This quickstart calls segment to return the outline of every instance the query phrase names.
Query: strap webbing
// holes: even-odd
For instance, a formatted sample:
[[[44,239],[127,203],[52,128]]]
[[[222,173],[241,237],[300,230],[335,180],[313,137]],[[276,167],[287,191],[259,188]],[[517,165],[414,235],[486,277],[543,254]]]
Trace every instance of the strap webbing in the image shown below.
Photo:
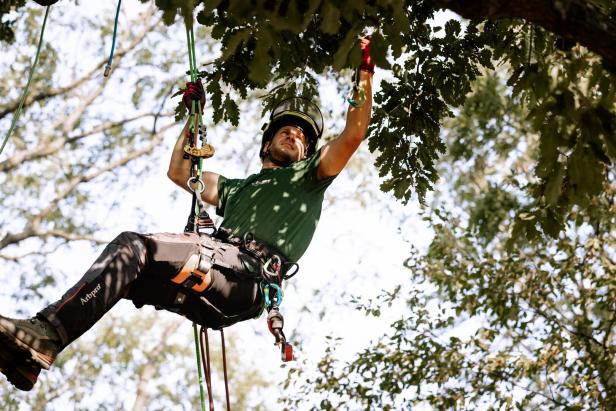
[[[16,125],[19,118],[26,98],[28,94],[33,74],[38,63],[38,62],[43,40],[46,24],[51,6],[47,6],[45,13],[39,39],[35,57],[30,69],[26,85],[19,102],[18,107],[13,117],[10,128],[6,135],[0,148],[0,154],[1,154],[6,144]]]

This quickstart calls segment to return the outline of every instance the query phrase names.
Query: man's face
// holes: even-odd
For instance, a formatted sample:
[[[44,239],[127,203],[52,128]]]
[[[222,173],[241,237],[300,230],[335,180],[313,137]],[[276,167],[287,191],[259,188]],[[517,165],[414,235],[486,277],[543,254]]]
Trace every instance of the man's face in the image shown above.
[[[278,160],[287,161],[298,161],[305,158],[307,148],[306,139],[302,131],[299,127],[288,125],[280,128],[274,135],[271,141],[266,145],[265,150],[269,149],[272,156]]]

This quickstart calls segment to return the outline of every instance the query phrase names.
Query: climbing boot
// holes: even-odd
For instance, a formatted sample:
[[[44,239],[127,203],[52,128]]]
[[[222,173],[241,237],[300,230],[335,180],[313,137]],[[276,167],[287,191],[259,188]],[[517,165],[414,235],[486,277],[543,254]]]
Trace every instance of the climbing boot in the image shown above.
[[[54,327],[46,321],[36,318],[24,320],[13,319],[0,316],[0,357],[6,359],[6,367],[12,364],[15,369],[19,369],[25,364],[37,365],[41,368],[48,369],[54,361],[61,348],[60,338]],[[30,371],[37,369],[34,366]]]
[[[7,380],[17,388],[24,391],[28,391],[32,389],[38,378],[41,368],[38,364],[30,363],[23,361],[18,365],[15,364],[14,358],[7,358],[4,356],[5,352],[4,345],[0,349],[0,371],[6,376]]]

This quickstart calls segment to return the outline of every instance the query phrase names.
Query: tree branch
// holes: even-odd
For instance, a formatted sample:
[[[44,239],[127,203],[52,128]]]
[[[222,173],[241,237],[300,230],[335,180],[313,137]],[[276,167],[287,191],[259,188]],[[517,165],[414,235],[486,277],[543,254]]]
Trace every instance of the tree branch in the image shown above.
[[[168,117],[174,115],[171,113],[165,113],[147,112],[117,121],[109,121],[98,125],[90,130],[68,137],[56,139],[50,144],[46,144],[40,145],[36,150],[26,150],[19,152],[11,157],[0,163],[0,171],[7,172],[17,167],[26,162],[40,159],[53,154],[59,151],[67,144],[74,143],[86,137],[117,127],[125,125],[134,121],[148,117],[153,117],[161,116]]]
[[[575,41],[601,56],[612,72],[616,71],[616,24],[599,8],[588,1],[579,0],[433,0],[437,6],[453,11],[465,18],[473,20],[495,20],[511,18],[520,18],[540,26],[547,30],[567,39]]]
[[[52,230],[40,231],[38,234],[39,237],[54,237],[63,239],[67,241],[88,241],[93,242],[97,244],[106,244],[108,241],[103,240],[95,236],[82,234],[72,233],[63,230],[53,229]]]
[[[146,355],[147,361],[138,374],[138,380],[136,396],[133,404],[132,411],[139,411],[146,410],[151,401],[152,398],[147,389],[156,371],[156,365],[160,360],[160,358],[166,348],[166,344],[157,344],[154,350],[143,353]],[[164,328],[160,340],[164,342],[169,340],[170,338],[182,324],[182,320],[175,320]]]
[[[37,94],[31,94],[25,99],[23,107],[24,110],[36,102],[45,100],[56,96],[65,94],[77,88],[98,74],[100,75],[102,69],[107,63],[107,58],[101,60],[87,73],[70,84],[65,86],[42,91]],[[136,48],[161,20],[157,19],[144,27],[140,33],[127,45],[117,50],[114,54],[114,58],[117,61]],[[15,111],[19,104],[19,98],[0,110],[0,119]],[[149,21],[155,13],[156,9],[153,5],[144,14],[141,18],[141,21]],[[103,83],[107,81],[108,77],[103,80]]]
[[[529,303],[529,308],[537,314],[545,319],[554,323],[559,327],[570,335],[579,339],[580,341],[588,343],[592,343],[591,347],[599,347],[603,348],[603,345],[592,335],[579,331],[573,329],[569,326],[565,324],[559,319],[554,316],[547,313],[539,307],[535,307]]]
[[[12,255],[0,254],[0,258],[5,260],[14,262],[18,262],[23,259],[32,256],[46,256],[55,253],[63,244],[67,244],[65,241],[57,244],[50,250],[40,250],[28,252],[24,253],[20,255]]]
[[[134,160],[144,155],[151,153],[162,141],[165,131],[175,125],[175,123],[170,123],[163,127],[153,136],[148,145],[98,169],[88,174],[78,176],[70,180],[66,186],[57,193],[57,194],[40,212],[30,219],[30,223],[19,233],[14,234],[8,233],[0,241],[0,249],[16,244],[30,237],[41,237],[56,236],[69,239],[69,234],[60,230],[47,230],[41,227],[44,220],[58,205],[59,202],[69,196],[72,191],[80,184],[88,182],[116,168],[121,167]]]

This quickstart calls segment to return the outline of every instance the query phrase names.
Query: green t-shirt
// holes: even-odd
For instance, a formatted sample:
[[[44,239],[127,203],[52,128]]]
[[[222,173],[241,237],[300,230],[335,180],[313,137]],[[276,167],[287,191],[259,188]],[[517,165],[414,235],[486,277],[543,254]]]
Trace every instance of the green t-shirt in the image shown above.
[[[238,237],[250,232],[260,241],[276,249],[290,261],[297,261],[306,250],[313,236],[320,217],[325,190],[331,183],[335,176],[320,180],[316,179],[321,153],[319,149],[315,155],[284,168],[265,169],[244,179],[230,179],[220,176],[218,183],[219,202],[216,211],[223,219],[221,226],[230,230]]]

